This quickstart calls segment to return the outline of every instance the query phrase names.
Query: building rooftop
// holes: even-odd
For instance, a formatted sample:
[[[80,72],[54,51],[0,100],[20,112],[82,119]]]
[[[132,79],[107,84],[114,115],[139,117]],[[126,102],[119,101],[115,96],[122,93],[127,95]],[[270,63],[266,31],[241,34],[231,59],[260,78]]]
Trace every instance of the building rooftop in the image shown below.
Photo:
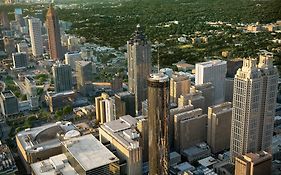
[[[217,163],[219,161],[211,156],[208,157],[207,157],[198,161],[198,163],[205,167],[209,167]]]
[[[56,174],[65,175],[79,175],[69,163],[66,156],[64,154],[60,154],[55,156],[54,156],[42,161],[31,164],[31,167],[35,175],[52,175]]]
[[[0,174],[7,174],[16,172],[18,170],[15,163],[13,156],[8,146],[4,144],[1,143],[1,140],[0,143]]]
[[[208,67],[222,65],[226,65],[227,62],[222,60],[213,60],[209,61],[195,64],[197,65],[205,67]]]
[[[50,123],[39,127],[26,129],[23,131],[19,132],[16,136],[21,144],[24,150],[28,152],[38,152],[52,148],[60,146],[61,144],[59,137],[72,130],[76,130],[76,127],[70,122],[58,122],[56,123]]]
[[[7,91],[1,92],[1,94],[4,98],[8,98],[15,97],[14,93],[12,91],[8,90]]]
[[[93,62],[87,61],[76,61],[76,65],[77,64],[81,66],[85,66],[92,63]]]
[[[198,144],[195,146],[191,146],[193,147],[188,148],[183,151],[184,155],[189,156],[193,156],[198,154],[202,154],[200,153],[207,151],[205,150],[210,150],[209,146],[205,143],[202,143]]]
[[[118,120],[116,120],[102,124],[99,128],[103,130],[113,137],[122,145],[126,148],[130,149],[131,148],[138,148],[139,146],[138,137],[139,139],[139,134],[136,130],[136,127],[138,120],[133,117],[129,115],[128,115],[120,117]]]
[[[114,162],[119,161],[119,159],[111,152],[100,142],[92,135],[90,134],[68,140],[63,142],[63,144],[67,150],[73,157],[83,168],[86,171],[94,169]]]

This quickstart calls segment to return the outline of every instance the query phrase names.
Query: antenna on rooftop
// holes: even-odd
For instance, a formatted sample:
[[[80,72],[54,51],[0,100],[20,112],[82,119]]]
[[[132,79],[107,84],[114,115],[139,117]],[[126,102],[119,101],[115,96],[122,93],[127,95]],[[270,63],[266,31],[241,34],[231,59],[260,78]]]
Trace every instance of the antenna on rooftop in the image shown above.
[[[158,41],[154,42],[156,43],[157,49],[157,63],[158,73],[160,73],[160,54],[159,49],[160,45]]]

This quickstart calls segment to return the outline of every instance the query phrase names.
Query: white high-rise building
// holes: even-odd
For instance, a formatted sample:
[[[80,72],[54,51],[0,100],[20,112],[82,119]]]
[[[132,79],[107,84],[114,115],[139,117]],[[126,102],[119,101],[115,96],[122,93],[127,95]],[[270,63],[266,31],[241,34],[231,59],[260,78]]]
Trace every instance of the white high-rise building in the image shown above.
[[[233,105],[230,149],[232,161],[234,161],[235,157],[251,152],[255,153],[261,151],[270,151],[271,149],[273,130],[273,125],[277,93],[278,77],[278,71],[272,62],[272,56],[269,52],[260,55],[259,63],[257,66],[257,60],[249,58],[243,60],[243,67],[238,70],[234,80]]]
[[[224,102],[225,98],[225,79],[227,70],[227,66],[226,61],[218,60],[214,60],[206,62],[196,64],[195,83],[195,85],[198,85],[210,82],[212,83],[215,89],[214,97],[215,97],[213,104],[219,104]]]
[[[32,51],[33,56],[37,57],[42,55],[43,53],[43,43],[41,27],[42,27],[42,22],[37,18],[32,18],[28,20],[29,22],[29,29],[30,37],[31,41]]]

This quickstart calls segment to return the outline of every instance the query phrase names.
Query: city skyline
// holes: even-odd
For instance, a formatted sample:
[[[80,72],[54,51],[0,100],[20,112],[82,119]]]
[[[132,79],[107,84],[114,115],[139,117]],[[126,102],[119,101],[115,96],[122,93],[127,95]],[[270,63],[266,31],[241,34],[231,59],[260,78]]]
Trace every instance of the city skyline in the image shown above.
[[[277,0],[263,1],[238,0],[225,3],[218,0],[202,1],[144,0],[140,2],[121,0],[117,2],[113,0],[63,0],[59,2],[23,0],[8,0],[0,4],[0,170],[0,174],[28,174],[35,175],[52,174],[77,175],[93,174],[110,175],[200,175],[279,175],[281,171],[281,131],[281,63],[280,59],[281,25]]]

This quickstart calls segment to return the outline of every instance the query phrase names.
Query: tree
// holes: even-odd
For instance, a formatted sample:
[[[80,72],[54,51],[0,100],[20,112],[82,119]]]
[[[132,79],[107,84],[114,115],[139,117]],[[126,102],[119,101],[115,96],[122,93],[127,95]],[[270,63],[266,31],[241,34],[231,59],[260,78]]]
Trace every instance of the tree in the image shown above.
[[[69,105],[68,105],[64,107],[63,110],[63,114],[66,115],[71,113],[72,111],[72,107]]]
[[[22,94],[20,97],[21,101],[23,101],[27,100],[27,95],[26,94]]]

